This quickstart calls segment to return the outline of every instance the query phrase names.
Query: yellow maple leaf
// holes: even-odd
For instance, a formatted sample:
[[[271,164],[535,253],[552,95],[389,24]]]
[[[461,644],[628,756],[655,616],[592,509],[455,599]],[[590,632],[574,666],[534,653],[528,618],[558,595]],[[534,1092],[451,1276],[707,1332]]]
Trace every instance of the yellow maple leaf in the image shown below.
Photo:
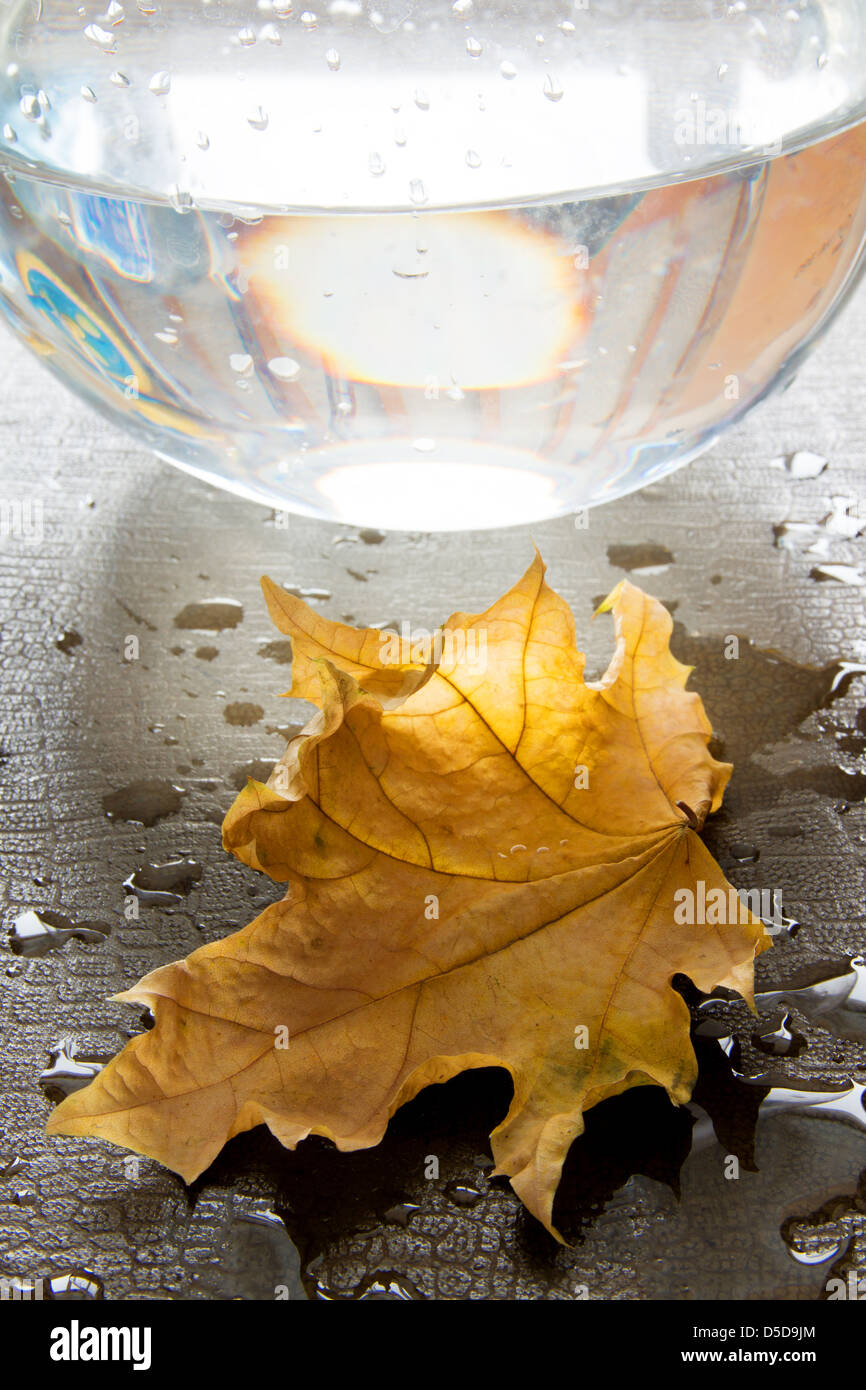
[[[330,622],[265,579],[270,614],[293,642],[293,694],[316,701],[320,708],[264,784],[250,780],[224,821],[224,844],[244,862],[289,885],[285,897],[236,934],[155,971],[117,999],[148,1005],[156,1016],[153,1030],[132,1040],[87,1088],[65,1099],[49,1119],[48,1132],[99,1136],[155,1158],[190,1181],[209,1165],[229,1137],[263,1122],[288,1148],[315,1132],[347,1152],[379,1143],[392,1113],[424,1088],[473,1067],[504,1066],[515,1083],[511,1109],[491,1137],[498,1175],[508,1175],[522,1201],[554,1235],[553,1202],[564,1158],[590,1107],[635,1085],[658,1084],[676,1104],[689,1100],[696,1077],[687,1006],[670,981],[681,972],[705,992],[724,985],[752,1000],[753,958],[771,942],[760,921],[744,909],[695,831],[719,804],[732,769],[708,754],[710,727],[698,695],[685,690],[689,671],[668,650],[672,621],[663,606],[624,580],[600,607],[614,616],[616,647],[605,676],[588,684],[569,608],[546,582],[538,555],[522,579],[483,615],[455,614],[437,636],[416,642]],[[734,906],[691,925],[677,909],[683,893]]]

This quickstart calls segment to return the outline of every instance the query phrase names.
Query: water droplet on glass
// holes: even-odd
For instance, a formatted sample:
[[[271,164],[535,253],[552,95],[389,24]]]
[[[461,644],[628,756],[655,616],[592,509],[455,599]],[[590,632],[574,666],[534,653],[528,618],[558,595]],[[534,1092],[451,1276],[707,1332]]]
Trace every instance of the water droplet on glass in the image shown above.
[[[502,77],[509,80],[515,78],[517,75],[517,68],[511,61],[503,61],[500,66],[500,73]]]
[[[428,437],[418,437],[413,440],[413,448],[420,453],[432,453],[436,447],[436,441]]]
[[[425,90],[419,88],[415,90],[414,97],[415,106],[419,109],[425,111],[429,110],[430,104],[429,97]]]
[[[469,37],[466,41],[466,50],[470,57],[477,58],[481,56],[483,50],[482,45],[475,37]]]
[[[113,85],[122,88],[128,88],[130,85],[130,79],[122,71],[116,70],[110,76],[110,80]]]
[[[229,357],[229,364],[232,370],[236,373],[243,376],[248,376],[252,374],[253,368],[253,358],[248,354],[231,354]]]
[[[428,196],[422,179],[414,179],[410,181],[409,190],[410,199],[414,205],[421,205],[427,202]]]
[[[17,133],[11,125],[7,123],[3,127],[3,138],[9,143],[15,143],[17,140]]]
[[[385,163],[380,153],[374,151],[369,155],[368,166],[370,173],[375,177],[381,176],[385,171]]]
[[[104,50],[110,50],[114,48],[116,42],[115,35],[109,30],[104,29],[95,23],[91,23],[85,27],[84,31],[85,37],[97,46]]]
[[[313,29],[317,27],[318,21],[317,16],[314,12],[308,11],[303,11],[300,16],[300,22],[308,29]]]
[[[205,151],[209,149],[210,143],[208,135],[202,131],[198,131],[196,138],[196,143],[199,149]]]
[[[557,102],[563,97],[563,89],[559,82],[552,74],[548,74],[545,79],[543,85],[543,91],[546,98],[553,102]]]
[[[148,85],[149,91],[155,95],[165,95],[170,91],[171,85],[171,79],[170,74],[166,71],[158,71],[152,77]]]
[[[268,115],[260,105],[252,114],[247,117],[248,123],[252,128],[261,131],[265,130],[268,125]]]
[[[191,212],[194,206],[194,202],[190,192],[175,185],[170,191],[169,198],[171,205],[178,213],[185,214]]]
[[[84,85],[80,88],[80,96],[86,101],[92,104],[97,102],[97,96],[91,87]]]
[[[337,49],[330,48],[325,52],[325,57],[328,67],[333,71],[339,70],[341,65],[341,58]]]
[[[481,166],[482,161],[480,155],[474,150],[468,150],[465,157],[467,165],[472,168],[477,168]]]
[[[270,372],[281,381],[294,381],[300,373],[300,366],[295,360],[287,357],[277,357],[269,360],[267,365]]]

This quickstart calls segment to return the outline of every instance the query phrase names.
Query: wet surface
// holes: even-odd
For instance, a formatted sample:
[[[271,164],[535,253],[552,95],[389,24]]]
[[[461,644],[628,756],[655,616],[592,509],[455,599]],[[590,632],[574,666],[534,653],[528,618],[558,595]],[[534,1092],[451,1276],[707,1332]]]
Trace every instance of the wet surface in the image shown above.
[[[32,403],[0,427],[6,495],[44,498],[45,544],[0,537],[3,829],[0,1031],[4,1100],[0,1131],[0,1276],[53,1282],[45,1297],[367,1300],[653,1298],[822,1299],[831,1280],[866,1275],[866,1178],[863,865],[866,852],[866,637],[862,587],[839,575],[864,572],[864,431],[859,353],[866,313],[859,301],[792,388],[691,468],[591,514],[588,530],[564,521],[469,536],[406,534],[321,525],[292,517],[287,531],[266,511],[214,491],[140,453],[78,405],[5,339],[0,340],[8,399]],[[249,775],[262,781],[310,710],[288,698],[290,646],[271,626],[257,583],[262,572],[289,583],[326,617],[434,628],[455,609],[481,611],[524,571],[536,542],[549,564],[551,581],[572,604],[591,675],[604,669],[611,652],[610,619],[590,614],[626,572],[675,613],[674,649],[706,703],[717,755],[736,765],[723,807],[703,835],[735,887],[780,894],[781,924],[757,968],[758,1015],[734,997],[703,998],[679,981],[693,1014],[700,1078],[690,1105],[676,1110],[656,1088],[640,1088],[595,1108],[567,1160],[554,1215],[571,1245],[560,1247],[526,1214],[505,1180],[491,1177],[489,1134],[507,1111],[512,1083],[501,1070],[476,1071],[424,1092],[395,1116],[379,1148],[347,1155],[316,1138],[287,1153],[261,1128],[236,1138],[191,1188],[157,1164],[100,1142],[44,1137],[48,1111],[152,1020],[112,998],[151,970],[238,929],[278,895],[278,888],[222,852],[220,820]]]

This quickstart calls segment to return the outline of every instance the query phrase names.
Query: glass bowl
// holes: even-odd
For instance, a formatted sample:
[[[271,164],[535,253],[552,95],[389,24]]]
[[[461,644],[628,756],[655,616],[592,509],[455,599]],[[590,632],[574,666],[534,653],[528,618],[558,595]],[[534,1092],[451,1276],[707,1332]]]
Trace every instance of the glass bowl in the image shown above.
[[[335,0],[314,10],[276,0],[131,0],[82,5],[56,0],[7,0],[2,17],[0,180],[0,300],[10,325],[44,362],[92,405],[177,466],[277,509],[363,525],[429,530],[508,525],[583,509],[641,486],[695,457],[772,388],[788,381],[858,280],[866,235],[866,5],[865,1],[549,0],[530,6],[474,0]]]

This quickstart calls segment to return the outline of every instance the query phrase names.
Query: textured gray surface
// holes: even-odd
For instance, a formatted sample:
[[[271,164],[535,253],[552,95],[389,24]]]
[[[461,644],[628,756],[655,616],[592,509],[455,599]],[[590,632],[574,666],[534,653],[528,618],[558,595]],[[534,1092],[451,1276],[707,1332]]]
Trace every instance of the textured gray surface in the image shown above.
[[[565,520],[501,532],[374,537],[296,518],[282,531],[267,512],[200,484],[143,453],[80,405],[6,334],[0,340],[0,498],[44,505],[44,539],[0,538],[4,926],[29,907],[111,927],[106,941],[74,939],[32,960],[0,951],[0,1274],[43,1277],[82,1267],[103,1280],[107,1297],[266,1297],[281,1283],[297,1294],[292,1249],[274,1209],[300,1248],[309,1296],[356,1297],[401,1278],[390,1296],[606,1298],[820,1298],[830,1275],[866,1265],[866,1199],[856,1191],[866,1152],[862,1108],[836,1120],[798,1107],[757,1110],[766,1090],[731,1079],[717,1042],[702,1043],[703,1100],[721,1142],[701,1113],[674,1112],[659,1093],[612,1102],[573,1149],[557,1211],[574,1247],[558,1248],[522,1211],[507,1185],[485,1180],[486,1135],[508,1107],[508,1086],[500,1073],[478,1073],[422,1095],[396,1119],[380,1149],[343,1157],[316,1140],[287,1155],[261,1130],[234,1141],[192,1192],[156,1163],[124,1164],[124,1153],[100,1142],[44,1138],[48,1102],[38,1079],[64,1040],[84,1059],[110,1057],[140,1025],[139,1012],[105,997],[250,919],[277,891],[221,851],[218,823],[248,771],[275,760],[304,710],[278,697],[290,681],[258,590],[259,575],[330,595],[313,603],[326,614],[366,624],[405,620],[430,629],[455,609],[481,610],[521,574],[538,543],[554,585],[569,599],[597,670],[610,652],[607,619],[587,628],[595,601],[623,576],[607,549],[656,543],[674,556],[662,571],[631,576],[676,609],[678,654],[698,666],[693,678],[737,771],[724,808],[706,836],[735,884],[780,889],[786,913],[802,925],[758,962],[760,989],[832,976],[863,949],[865,678],[858,675],[822,710],[830,679],[792,666],[866,660],[863,587],[810,576],[817,563],[864,564],[864,541],[819,526],[845,496],[866,520],[866,394],[862,374],[866,297],[860,293],[788,392],[765,405],[701,461],[641,493],[592,513],[588,531]],[[791,1026],[804,1042],[797,1054],[770,1059],[752,1044],[756,1026],[741,1005],[714,1004],[708,1011],[731,1026],[747,1075],[768,1069],[837,1086],[866,1074],[866,1014],[791,1011]],[[123,881],[137,868],[183,855],[202,865],[202,875],[172,907],[142,905],[138,922],[125,919]],[[182,789],[178,809],[149,827],[105,816],[103,798],[131,783],[162,778]],[[185,605],[220,596],[241,602],[244,619],[233,629],[200,632],[174,624]],[[797,449],[817,450],[829,463],[819,478],[796,481],[770,461]],[[818,527],[789,533],[790,549],[774,542],[774,527],[793,520]],[[738,862],[730,852],[743,841],[761,851],[757,864]],[[741,634],[741,660],[723,661],[726,635]],[[725,1154],[741,1156],[740,1179],[724,1179]],[[428,1154],[440,1158],[439,1180],[423,1177]],[[825,1253],[824,1263],[802,1264],[790,1251]],[[123,659],[128,636],[139,639],[139,660]]]

